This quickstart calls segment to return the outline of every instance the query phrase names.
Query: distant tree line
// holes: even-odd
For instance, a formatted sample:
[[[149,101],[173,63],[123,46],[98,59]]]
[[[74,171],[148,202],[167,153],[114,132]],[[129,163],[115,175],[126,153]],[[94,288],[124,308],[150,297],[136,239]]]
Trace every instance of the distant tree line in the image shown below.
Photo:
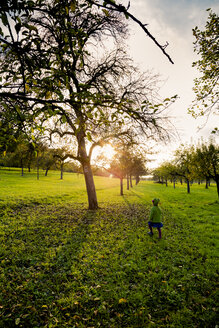
[[[24,169],[28,169],[29,173],[33,169],[37,169],[37,178],[39,178],[39,169],[45,170],[45,177],[50,169],[56,170],[60,170],[61,174],[61,179],[63,179],[63,171],[70,172],[79,173],[81,169],[79,165],[78,165],[72,161],[65,161],[69,156],[65,155],[70,152],[68,152],[65,147],[59,148],[51,148],[44,142],[39,140],[34,142],[34,143],[27,139],[27,137],[21,134],[11,145],[7,152],[1,152],[0,157],[0,166],[9,167],[14,167],[21,168],[21,175],[24,176]]]
[[[0,166],[21,168],[21,175],[24,176],[24,169],[28,169],[30,173],[32,169],[37,170],[37,179],[39,179],[39,170],[42,169],[47,177],[49,170],[60,170],[60,178],[63,179],[63,172],[83,173],[83,168],[75,161],[71,161],[71,152],[67,147],[53,148],[49,147],[43,139],[34,140],[33,143],[25,134],[21,134],[18,138],[13,140],[7,152],[3,151],[0,151]],[[112,176],[120,179],[120,195],[123,195],[123,180],[126,179],[127,183],[127,191],[132,185],[132,180],[135,179],[135,183],[138,184],[140,180],[140,176],[146,174],[147,170],[145,166],[146,159],[140,151],[133,151],[134,144],[128,144],[124,145],[124,139],[121,144],[117,143],[115,155],[109,160],[108,158],[108,169],[98,166],[98,162],[92,166],[93,175],[106,176]]]
[[[183,145],[178,149],[176,150],[173,161],[165,162],[153,171],[154,178],[157,182],[164,183],[168,186],[168,181],[173,182],[174,189],[177,181],[181,182],[185,181],[187,186],[187,192],[190,193],[190,187],[193,181],[200,183],[205,181],[205,188],[208,188],[209,184],[211,180],[215,181],[217,188],[218,198],[219,196],[219,147],[212,140],[207,143],[203,142],[196,146],[193,145],[188,147]]]

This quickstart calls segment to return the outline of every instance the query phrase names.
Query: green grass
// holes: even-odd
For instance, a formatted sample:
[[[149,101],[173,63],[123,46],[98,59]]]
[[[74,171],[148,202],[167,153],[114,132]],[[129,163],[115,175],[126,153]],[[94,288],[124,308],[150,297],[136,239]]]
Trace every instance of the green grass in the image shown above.
[[[0,260],[1,264],[0,275],[1,292],[0,297],[0,327],[118,327],[189,327],[215,327],[218,323],[217,319],[218,221],[219,207],[215,184],[205,191],[204,185],[192,185],[190,196],[186,192],[186,186],[177,185],[176,189],[151,182],[142,182],[125,193],[123,197],[119,196],[119,180],[95,177],[95,181],[100,208],[96,211],[88,211],[84,180],[83,176],[65,173],[63,181],[59,180],[59,172],[50,172],[48,177],[41,176],[37,182],[35,173],[25,173],[23,178],[17,170],[12,171],[0,170]],[[163,214],[163,239],[159,242],[156,231],[152,238],[148,236],[147,221],[152,197],[160,197]]]

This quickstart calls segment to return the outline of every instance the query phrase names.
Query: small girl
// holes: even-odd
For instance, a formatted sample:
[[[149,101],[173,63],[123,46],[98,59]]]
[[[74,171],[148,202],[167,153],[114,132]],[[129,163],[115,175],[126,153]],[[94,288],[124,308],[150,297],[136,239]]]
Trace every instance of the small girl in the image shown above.
[[[163,226],[162,222],[161,221],[161,214],[162,214],[160,209],[158,206],[159,201],[161,201],[157,198],[152,199],[153,207],[151,208],[148,225],[150,230],[151,231],[147,233],[152,236],[153,235],[153,231],[152,229],[153,227],[157,228],[159,235],[159,239],[161,239],[161,229]]]

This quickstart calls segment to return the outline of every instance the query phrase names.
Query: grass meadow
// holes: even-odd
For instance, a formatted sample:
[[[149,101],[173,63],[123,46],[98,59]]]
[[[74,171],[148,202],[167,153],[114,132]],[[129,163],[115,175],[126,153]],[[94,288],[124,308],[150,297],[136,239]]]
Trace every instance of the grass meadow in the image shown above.
[[[18,170],[0,170],[0,327],[43,327],[47,328],[60,327],[110,328],[135,327],[216,328],[219,324],[217,308],[218,296],[217,290],[218,272],[218,231],[219,205],[215,184],[206,189],[204,185],[192,185],[190,194],[186,194],[186,185],[166,186],[150,182],[142,181],[128,191],[124,189],[125,195],[119,196],[119,180],[95,176],[95,182],[100,209],[96,211],[88,211],[84,179],[82,175],[64,173],[64,179],[60,180],[60,172],[49,172],[47,177],[41,174],[38,181],[35,173],[25,172],[23,178]],[[147,233],[147,223],[153,197],[160,197],[163,219],[162,240],[158,240],[157,231],[152,238]]]

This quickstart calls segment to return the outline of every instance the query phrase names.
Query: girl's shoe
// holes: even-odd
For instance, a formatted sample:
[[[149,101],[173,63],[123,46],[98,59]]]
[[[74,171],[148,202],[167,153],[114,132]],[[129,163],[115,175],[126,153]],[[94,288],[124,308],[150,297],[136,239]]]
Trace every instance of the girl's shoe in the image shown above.
[[[153,233],[152,232],[148,232],[149,235],[152,236],[153,236]]]

